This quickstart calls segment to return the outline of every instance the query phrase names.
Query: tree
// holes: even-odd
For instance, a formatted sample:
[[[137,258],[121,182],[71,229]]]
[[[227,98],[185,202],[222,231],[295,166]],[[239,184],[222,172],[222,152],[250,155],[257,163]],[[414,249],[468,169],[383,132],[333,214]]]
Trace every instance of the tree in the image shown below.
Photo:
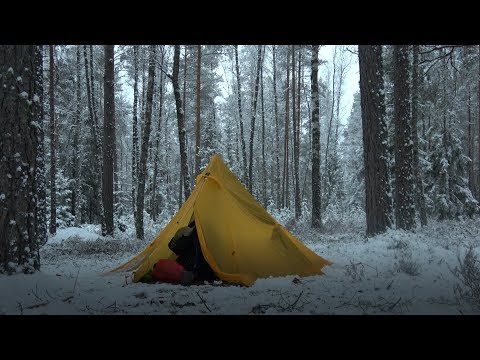
[[[418,111],[419,83],[418,64],[419,46],[414,44],[413,49],[413,57],[412,80],[412,96],[411,117],[413,145],[413,169],[415,181],[415,203],[419,212],[421,224],[423,226],[427,225],[427,218],[425,200],[424,195],[423,178],[419,164],[419,151],[418,126]]]
[[[252,193],[253,173],[253,151],[254,135],[256,114],[258,95],[260,74],[261,70],[262,62],[261,64],[262,58],[262,49],[261,45],[258,45],[257,50],[257,64],[256,73],[254,94],[252,106],[252,115],[250,133],[250,138],[249,147],[250,151],[249,154],[249,167],[248,188],[251,194]]]
[[[477,85],[478,91],[478,120],[477,124],[478,132],[478,138],[477,136],[478,142],[478,167],[477,188],[477,198],[479,202],[480,200],[480,44],[478,47],[478,87]]]
[[[114,228],[113,213],[113,170],[114,160],[116,156],[115,125],[115,102],[114,79],[114,45],[104,45],[105,57],[104,84],[104,116],[103,149],[103,171],[102,196],[105,221],[105,231],[102,235],[113,235]]]
[[[152,200],[153,204],[152,209],[152,220],[156,221],[155,220],[159,212],[158,189],[157,179],[160,167],[160,157],[161,129],[163,117],[164,99],[164,74],[162,71],[159,75],[159,89],[158,112],[158,118],[156,140],[155,148],[154,165],[154,170],[152,182],[153,182],[153,191]],[[161,57],[160,64],[160,69],[162,69],[164,65],[165,51],[165,46],[162,46],[160,56]]]
[[[195,132],[196,136],[195,153],[195,175],[198,175],[200,172],[200,152],[201,140],[201,136],[200,105],[200,91],[201,85],[200,87],[201,71],[201,45],[198,45],[197,50],[197,70],[196,93],[196,128]]]
[[[237,84],[237,97],[239,117],[240,131],[241,148],[242,152],[243,166],[243,182],[247,182],[248,179],[247,174],[247,162],[246,147],[245,143],[244,134],[242,114],[241,95],[240,74],[238,58],[238,45],[234,45],[235,53],[236,72]]]
[[[151,127],[152,107],[155,72],[155,61],[156,45],[149,45],[149,52],[148,80],[145,111],[143,125],[142,138],[138,176],[137,210],[136,229],[136,235],[138,239],[144,239],[143,215],[144,209],[144,203],[145,185],[147,173],[147,167],[148,149]]]
[[[274,44],[272,47],[273,75],[273,88],[274,104],[275,126],[275,181],[276,203],[278,209],[281,203],[280,178],[280,152],[279,129],[278,104],[277,92],[276,83],[276,76],[277,72],[276,67],[276,48]]]
[[[94,187],[94,199],[95,203],[99,198],[99,210],[98,212],[102,226],[102,233],[105,226],[103,208],[103,204],[101,200],[101,196],[99,188],[102,183],[102,178],[101,142],[98,133],[98,121],[94,107],[92,94],[93,80],[93,76],[89,76],[89,68],[87,54],[87,46],[84,44],[84,57],[85,71],[87,94],[87,100],[90,117],[89,118],[91,134],[91,141],[92,139],[94,149],[92,163],[93,161],[93,170],[95,178]],[[90,65],[90,71],[94,70]]]
[[[285,123],[284,146],[284,169],[282,187],[282,207],[289,207],[289,180],[288,173],[289,175],[288,162],[288,153],[289,125],[289,91],[290,87],[289,82],[290,71],[289,73],[290,63],[289,64],[290,56],[290,46],[287,46],[287,61],[286,68],[287,68],[285,92]]]
[[[43,113],[41,100],[43,96],[42,65],[42,46],[24,45],[2,45],[0,49],[0,129],[0,151],[2,155],[0,159],[0,235],[0,272],[11,273],[18,271],[30,273],[40,268],[39,246],[46,242],[45,212],[44,199],[45,189],[44,174],[42,117]]]
[[[363,147],[362,114],[361,116],[360,92],[355,92],[351,112],[347,122],[347,125],[343,132],[343,140],[340,147],[342,153],[344,178],[347,185],[345,189],[346,203],[350,209],[364,209],[365,201]]]
[[[57,195],[56,186],[56,139],[55,132],[56,128],[55,123],[55,112],[54,83],[54,45],[49,45],[49,63],[50,67],[49,78],[49,94],[50,116],[49,130],[50,140],[50,211],[50,225],[49,229],[51,235],[56,233],[56,193]]]
[[[138,152],[138,114],[137,116],[138,108],[138,45],[134,45],[133,48],[134,52],[133,57],[134,55],[134,90],[133,107],[132,142],[132,202],[134,214],[134,218],[137,219],[136,210],[136,187],[138,179],[137,174]]]
[[[383,75],[382,56],[382,48],[378,45],[358,45],[361,104],[363,137],[365,180],[366,206],[365,205],[367,227],[366,236],[372,236],[379,233],[385,232],[390,225],[390,211],[388,170],[387,163],[387,132],[385,120],[385,109]]]
[[[184,116],[184,110],[180,94],[180,90],[178,81],[179,69],[180,45],[175,45],[174,50],[174,56],[172,74],[169,76],[172,81],[173,85],[176,107],[178,129],[178,133],[180,152],[180,168],[181,178],[183,179],[184,193],[186,200],[190,195],[190,179],[188,169],[186,146],[186,134]]]
[[[296,98],[296,92],[295,69],[296,64],[295,59],[295,45],[292,45],[292,113],[293,135],[293,151],[294,173],[294,188],[295,210],[295,219],[298,220],[301,214],[300,194],[299,187],[298,164],[299,148],[297,136],[297,122],[296,115],[297,117],[296,107],[297,103]]]
[[[311,80],[312,122],[312,227],[320,229],[322,227],[321,210],[321,185],[320,162],[321,161],[320,154],[320,132],[319,99],[318,76],[318,71],[319,61],[318,57],[319,45],[312,45],[311,72]]]
[[[265,148],[265,119],[264,98],[264,94],[263,67],[262,65],[260,76],[260,88],[261,108],[262,130],[262,198],[262,203],[266,208],[267,202],[267,175],[266,171]],[[264,57],[265,55],[265,47],[264,49]]]
[[[79,225],[80,215],[78,209],[79,207],[77,202],[79,189],[81,184],[80,177],[80,152],[79,148],[81,125],[81,82],[80,78],[81,64],[80,46],[76,45],[76,50],[76,100],[76,107],[74,125],[73,155],[72,175],[71,198],[71,212],[75,219],[75,224]]]
[[[413,161],[413,149],[412,130],[409,97],[409,69],[408,46],[395,45],[393,49],[394,63],[394,110],[395,132],[395,215],[397,228],[408,230],[413,228],[415,224],[414,190]]]

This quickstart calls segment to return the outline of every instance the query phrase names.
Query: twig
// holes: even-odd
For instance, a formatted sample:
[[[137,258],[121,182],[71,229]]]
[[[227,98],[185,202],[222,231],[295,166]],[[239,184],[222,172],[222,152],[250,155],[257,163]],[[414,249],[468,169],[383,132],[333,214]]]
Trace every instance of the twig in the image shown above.
[[[33,295],[39,300],[41,301],[44,300],[37,295],[38,291],[38,283],[36,283],[35,290],[36,291],[32,290]]]
[[[387,285],[386,289],[389,290],[391,286],[392,285],[394,280],[393,280]]]
[[[376,266],[375,268],[367,264],[363,264],[365,265],[376,271],[376,277],[378,277],[378,270]]]
[[[21,303],[22,302],[17,301],[17,306],[20,310],[20,315],[23,315],[23,307]]]
[[[208,306],[205,301],[200,295],[198,291],[196,292],[198,296],[201,300],[202,302],[205,306],[209,312],[211,312],[210,308]]]
[[[74,284],[74,286],[72,292],[73,293],[74,293],[78,277],[80,268],[79,267],[77,273],[76,278]]]
[[[357,295],[355,292],[354,294],[348,301],[343,303],[340,305],[334,308],[339,308],[344,306],[347,305],[353,305],[349,302]]]
[[[46,294],[52,299],[54,299],[54,297],[50,295],[47,289],[45,289]]]
[[[292,304],[287,307],[287,309],[291,309],[291,310],[295,309],[295,306],[299,300],[304,291],[305,290],[302,290],[297,297],[293,304]]]
[[[388,307],[388,310],[391,310],[400,302],[401,298],[401,296],[396,302]]]

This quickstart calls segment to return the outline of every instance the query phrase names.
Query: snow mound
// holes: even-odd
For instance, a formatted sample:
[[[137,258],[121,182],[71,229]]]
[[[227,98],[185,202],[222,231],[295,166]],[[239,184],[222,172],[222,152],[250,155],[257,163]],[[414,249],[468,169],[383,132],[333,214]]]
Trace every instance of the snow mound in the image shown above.
[[[64,241],[64,240],[73,239],[84,241],[94,241],[102,237],[102,236],[82,228],[76,227],[67,227],[69,228],[58,229],[56,234],[48,238],[47,244],[58,244]]]

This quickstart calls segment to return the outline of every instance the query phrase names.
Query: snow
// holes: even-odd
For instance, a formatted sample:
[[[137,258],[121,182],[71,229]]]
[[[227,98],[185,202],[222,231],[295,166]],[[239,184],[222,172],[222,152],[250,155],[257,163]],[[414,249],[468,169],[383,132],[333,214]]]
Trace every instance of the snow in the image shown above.
[[[124,274],[107,274],[108,271],[121,264],[143,249],[149,243],[135,240],[131,233],[118,233],[114,239],[100,237],[98,226],[59,229],[40,250],[43,269],[33,274],[0,275],[0,289],[10,289],[0,292],[0,309],[3,314],[389,314],[480,314],[480,308],[468,303],[454,292],[454,288],[459,282],[452,272],[470,245],[480,254],[480,219],[471,220],[430,222],[428,226],[409,232],[393,230],[366,240],[363,228],[352,226],[342,232],[332,230],[321,233],[300,222],[291,232],[318,254],[331,261],[333,265],[324,268],[325,275],[302,277],[291,275],[283,277],[259,279],[250,287],[227,284],[220,281],[208,284],[186,286],[161,283],[154,284],[134,283]]]
[[[58,229],[55,235],[49,238],[47,242],[49,244],[55,244],[63,242],[65,240],[71,239],[75,239],[79,241],[92,241],[96,240],[101,237],[101,236],[93,232],[83,228],[73,227],[69,227],[62,229]]]
[[[28,97],[28,93],[24,91],[20,93],[19,96],[25,99],[29,98]]]

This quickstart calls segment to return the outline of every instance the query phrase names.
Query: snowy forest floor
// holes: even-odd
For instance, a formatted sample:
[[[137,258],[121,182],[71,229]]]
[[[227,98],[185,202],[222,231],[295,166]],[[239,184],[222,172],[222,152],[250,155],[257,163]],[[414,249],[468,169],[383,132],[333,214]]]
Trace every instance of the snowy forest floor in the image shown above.
[[[100,237],[98,226],[88,225],[81,228],[60,229],[41,249],[41,271],[31,274],[0,275],[0,314],[392,314],[480,314],[480,304],[473,302],[457,290],[466,290],[455,273],[470,246],[477,255],[480,250],[480,218],[471,220],[431,222],[427,227],[419,228],[413,233],[395,230],[366,240],[361,226],[343,227],[342,232],[331,230],[320,233],[301,223],[290,228],[291,232],[317,253],[334,264],[323,269],[326,275],[301,278],[294,276],[260,279],[250,288],[220,283],[187,286],[159,283],[155,284],[133,283],[122,274],[103,274],[133,257],[149,243],[168,220],[150,227],[145,243],[135,240],[131,228],[114,239]]]

